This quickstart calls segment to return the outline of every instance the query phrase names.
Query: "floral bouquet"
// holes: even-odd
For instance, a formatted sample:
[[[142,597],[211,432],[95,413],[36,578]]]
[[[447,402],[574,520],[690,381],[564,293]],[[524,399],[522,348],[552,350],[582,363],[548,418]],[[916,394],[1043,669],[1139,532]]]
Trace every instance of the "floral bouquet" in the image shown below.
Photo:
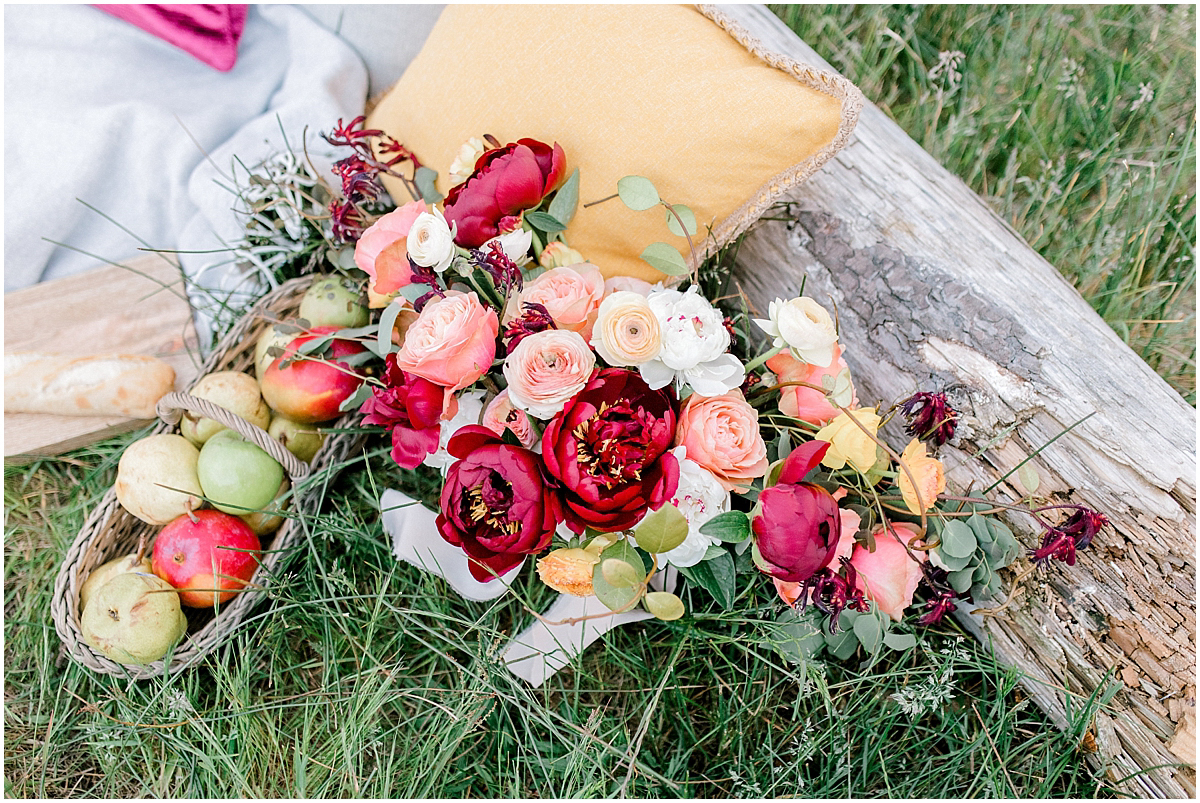
[[[442,475],[430,539],[439,539],[464,557],[474,584],[503,588],[529,558],[542,582],[565,595],[599,600],[602,610],[548,626],[631,612],[637,605],[658,619],[675,620],[686,614],[675,574],[729,610],[754,578],[772,583],[782,601],[778,645],[796,659],[912,646],[904,616],[929,626],[963,602],[998,595],[1001,571],[1022,553],[1014,534],[994,515],[1004,508],[979,494],[947,495],[943,464],[931,453],[954,437],[958,416],[945,392],[921,392],[890,406],[864,406],[857,396],[833,315],[813,298],[776,299],[764,317],[755,317],[740,296],[711,297],[720,284],[720,258],[701,261],[696,252],[697,218],[685,205],[664,202],[649,179],[628,175],[605,200],[663,216],[668,231],[685,241],[690,260],[668,241],[649,244],[641,257],[666,275],[659,284],[605,273],[568,245],[569,226],[579,204],[579,177],[561,147],[529,139],[503,145],[489,137],[468,141],[451,167],[452,188],[444,199],[436,190],[433,172],[386,134],[361,129],[361,117],[328,139],[355,152],[336,164],[343,196],[329,205],[334,235],[354,245],[354,263],[366,274],[369,305],[382,312],[369,340],[384,365],[355,398],[365,425],[387,434],[391,457],[400,468],[436,467]],[[1032,559],[1072,562],[1106,522],[1102,514],[1072,505],[1029,510],[1045,530]],[[379,176],[399,177],[414,199],[389,211]],[[898,452],[884,440],[880,429],[900,415],[908,441]]]

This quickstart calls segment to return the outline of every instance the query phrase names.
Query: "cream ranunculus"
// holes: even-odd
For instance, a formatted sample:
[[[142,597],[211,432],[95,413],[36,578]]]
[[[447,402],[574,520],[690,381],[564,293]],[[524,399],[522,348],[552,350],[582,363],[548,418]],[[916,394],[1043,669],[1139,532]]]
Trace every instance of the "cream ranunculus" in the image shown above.
[[[456,253],[454,242],[454,234],[441,212],[435,208],[432,212],[425,212],[417,216],[407,236],[407,252],[412,261],[421,266],[431,268],[440,273],[450,266]]]
[[[503,372],[508,384],[509,401],[516,407],[539,419],[549,419],[562,410],[567,401],[587,385],[595,365],[595,355],[580,334],[571,331],[554,329],[535,333],[524,338],[504,360]]]
[[[486,147],[482,139],[475,137],[470,137],[460,148],[448,170],[448,177],[452,186],[460,184],[470,177],[480,156],[485,152]]]
[[[618,291],[612,293],[603,300],[598,309],[590,344],[610,366],[617,367],[637,366],[657,357],[661,349],[662,337],[659,323],[645,296],[631,291]]]
[[[765,332],[774,338],[775,348],[788,348],[796,359],[823,367],[829,366],[834,361],[834,347],[839,337],[830,314],[824,307],[808,297],[797,297],[785,302],[781,299],[776,299],[769,304],[769,320],[755,319],[755,323]]]
[[[843,411],[828,424],[815,434],[815,439],[831,443],[821,463],[830,469],[839,470],[849,463],[858,471],[864,474],[869,471],[876,462],[878,444],[869,436],[876,434],[881,422],[874,407],[850,411]],[[861,429],[854,421],[862,425]]]

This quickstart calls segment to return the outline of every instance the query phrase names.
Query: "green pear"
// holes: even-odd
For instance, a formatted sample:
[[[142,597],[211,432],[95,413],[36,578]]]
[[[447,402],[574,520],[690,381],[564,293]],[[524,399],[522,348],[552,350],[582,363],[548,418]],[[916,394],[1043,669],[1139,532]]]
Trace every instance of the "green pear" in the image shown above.
[[[132,515],[152,525],[163,525],[191,510],[200,508],[203,503],[201,486],[196,472],[200,451],[185,438],[177,434],[161,433],[150,435],[135,441],[126,448],[119,461],[114,490],[119,503]]]
[[[327,276],[316,278],[302,298],[298,310],[299,319],[307,320],[312,327],[331,326],[342,328],[353,328],[365,326],[369,320],[369,311],[365,303],[363,288],[359,282],[345,277]]]
[[[282,354],[286,346],[299,334],[304,331],[298,326],[291,322],[272,325],[263,331],[256,343],[255,352],[255,376],[261,381],[263,374],[273,361]]]
[[[181,609],[179,594],[167,583],[151,573],[127,572],[114,577],[96,591],[81,617],[81,632],[86,642],[112,660],[125,664],[147,664],[160,659],[182,638],[187,628],[187,620]]]
[[[270,421],[270,410],[260,393],[259,386],[254,377],[238,371],[219,371],[208,374],[201,378],[189,392],[193,396],[204,399],[237,415],[262,429],[266,429]],[[180,422],[180,433],[199,448],[213,435],[227,427],[214,419],[199,416],[191,412],[185,412]]]
[[[284,468],[265,451],[233,430],[225,429],[211,437],[200,451],[197,463],[197,475],[205,497],[217,510],[236,516],[244,513],[265,510],[274,499],[285,476]]]
[[[79,596],[80,612],[84,610],[97,590],[117,575],[132,572],[152,573],[151,561],[147,555],[140,558],[134,553],[109,561],[93,570],[80,588]]]
[[[287,495],[290,489],[290,480],[285,476],[279,487],[275,497],[264,510],[238,515],[242,520],[247,523],[257,535],[262,536],[272,533],[282,525],[285,519],[281,512],[285,510],[290,499]]]

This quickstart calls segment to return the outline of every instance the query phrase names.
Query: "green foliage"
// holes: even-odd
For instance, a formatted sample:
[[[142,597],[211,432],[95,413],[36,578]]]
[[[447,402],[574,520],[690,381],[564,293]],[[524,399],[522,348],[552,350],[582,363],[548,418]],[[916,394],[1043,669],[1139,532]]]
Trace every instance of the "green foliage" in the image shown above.
[[[682,512],[674,504],[664,504],[657,510],[647,514],[637,526],[634,534],[638,547],[649,553],[659,554],[670,551],[684,542],[688,533],[688,523]]]
[[[645,261],[653,268],[667,275],[676,276],[686,275],[690,270],[679,251],[668,243],[660,242],[654,242],[647,246],[640,255],[641,259]]]
[[[633,211],[643,211],[658,205],[661,201],[657,190],[651,181],[641,176],[631,175],[618,179],[618,194],[623,203]]]
[[[1070,281],[1125,341],[1194,405],[1195,401],[1195,119],[1196,115],[1195,6],[904,5],[772,6],[778,15],[946,167],[960,177]]]
[[[551,217],[560,222],[564,227],[570,223],[576,213],[579,197],[579,191],[580,173],[577,167],[555,193],[546,211]]]
[[[431,204],[439,202],[445,197],[436,189],[437,171],[424,165],[416,169],[413,179],[416,187],[422,199]]]

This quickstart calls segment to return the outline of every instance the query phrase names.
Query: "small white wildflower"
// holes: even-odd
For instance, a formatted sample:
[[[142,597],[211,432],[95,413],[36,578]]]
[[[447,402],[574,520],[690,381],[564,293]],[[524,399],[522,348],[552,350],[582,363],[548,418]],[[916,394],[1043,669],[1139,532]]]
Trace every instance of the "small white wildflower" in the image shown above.
[[[1070,57],[1064,57],[1060,63],[1062,74],[1056,86],[1057,91],[1063,92],[1066,98],[1078,96],[1081,103],[1086,100],[1082,86],[1083,66]]]
[[[960,69],[966,55],[960,51],[939,51],[938,62],[928,71],[928,78],[931,83],[936,85],[939,96],[951,94],[961,86],[962,76]]]
[[[1141,83],[1139,90],[1139,97],[1134,101],[1130,107],[1131,112],[1136,111],[1144,105],[1146,105],[1153,101],[1154,97],[1154,89],[1147,83]]]
[[[173,718],[180,719],[185,719],[196,712],[186,695],[181,690],[175,689],[167,690],[164,700],[166,709]]]

